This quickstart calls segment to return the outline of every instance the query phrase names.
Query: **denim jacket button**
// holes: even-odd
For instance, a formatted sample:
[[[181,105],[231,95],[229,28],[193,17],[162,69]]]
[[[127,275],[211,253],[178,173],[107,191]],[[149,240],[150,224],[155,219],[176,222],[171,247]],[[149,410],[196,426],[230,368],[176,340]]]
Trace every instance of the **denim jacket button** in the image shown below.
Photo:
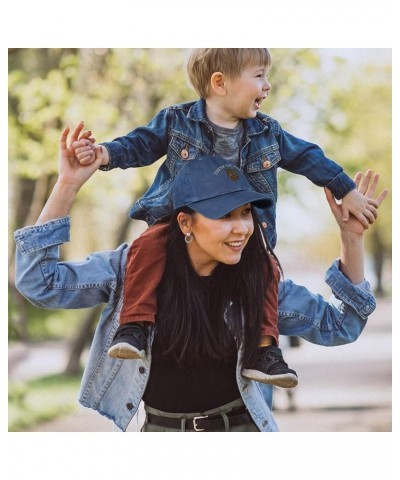
[[[268,160],[267,160],[263,162],[263,167],[267,169],[269,169],[271,166],[271,162]]]
[[[262,222],[262,224],[261,224],[264,229],[266,229],[268,225],[267,222]]]
[[[139,373],[141,373],[141,374],[145,373],[145,369],[142,365],[140,368],[139,366]]]
[[[129,403],[126,404],[126,406],[128,410],[132,410],[133,408],[133,404],[129,402]]]
[[[186,149],[182,149],[180,154],[182,159],[186,160],[188,158],[189,154],[187,150]]]

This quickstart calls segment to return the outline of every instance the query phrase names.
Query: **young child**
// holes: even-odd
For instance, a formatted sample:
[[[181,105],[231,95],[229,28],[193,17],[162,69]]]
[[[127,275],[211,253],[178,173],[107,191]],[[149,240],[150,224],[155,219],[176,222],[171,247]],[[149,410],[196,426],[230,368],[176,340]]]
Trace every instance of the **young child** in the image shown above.
[[[358,192],[353,181],[344,173],[341,167],[326,157],[318,146],[297,138],[283,130],[277,121],[258,111],[272,88],[267,79],[271,63],[269,49],[196,49],[191,52],[187,65],[189,78],[201,99],[188,103],[171,106],[159,112],[147,126],[137,128],[124,136],[97,146],[90,137],[90,132],[85,132],[82,139],[74,144],[75,153],[81,164],[91,164],[99,155],[102,160],[100,169],[127,168],[149,165],[166,155],[165,160],[158,171],[153,184],[145,194],[131,209],[130,217],[146,221],[150,227],[130,247],[126,272],[126,284],[119,326],[109,351],[109,356],[121,358],[142,358],[145,354],[148,324],[154,324],[157,310],[156,290],[164,271],[165,259],[164,243],[168,226],[163,220],[172,213],[171,184],[178,171],[185,163],[201,155],[217,155],[242,169],[255,190],[268,194],[272,200],[270,209],[257,210],[268,246],[274,248],[276,241],[275,219],[277,195],[277,167],[305,176],[318,186],[329,188],[337,199],[342,199],[344,217],[353,214],[365,225],[375,220],[369,209],[369,199]],[[297,384],[297,373],[287,366],[278,347],[277,302],[279,274],[275,273],[276,289],[266,292],[265,311],[265,323],[260,341],[259,357],[255,365],[246,365],[241,375],[258,381],[284,387],[291,387]]]

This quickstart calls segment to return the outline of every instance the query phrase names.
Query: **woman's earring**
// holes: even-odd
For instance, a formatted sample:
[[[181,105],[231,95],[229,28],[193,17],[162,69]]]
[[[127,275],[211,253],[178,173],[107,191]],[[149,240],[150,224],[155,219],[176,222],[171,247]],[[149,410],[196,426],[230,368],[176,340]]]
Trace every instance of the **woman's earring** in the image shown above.
[[[193,237],[191,233],[190,232],[186,233],[186,234],[184,239],[187,244],[189,244],[193,241]]]

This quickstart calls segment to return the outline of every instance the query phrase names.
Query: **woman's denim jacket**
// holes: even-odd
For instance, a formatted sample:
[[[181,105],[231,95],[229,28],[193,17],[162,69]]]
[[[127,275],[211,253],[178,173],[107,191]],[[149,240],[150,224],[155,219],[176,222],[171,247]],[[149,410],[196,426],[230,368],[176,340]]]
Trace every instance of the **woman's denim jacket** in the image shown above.
[[[149,338],[148,355],[142,360],[123,360],[109,358],[107,352],[119,322],[119,314],[122,304],[125,266],[128,247],[125,243],[115,250],[91,254],[82,262],[59,262],[59,246],[69,240],[70,224],[69,217],[64,217],[36,226],[26,227],[15,232],[17,246],[16,267],[16,285],[19,291],[35,305],[44,308],[75,309],[94,306],[102,303],[106,304],[99,320],[84,371],[79,398],[80,404],[95,410],[113,420],[121,430],[125,430],[139,407],[150,374],[152,334]],[[279,293],[279,330],[281,335],[298,336],[316,344],[330,346],[343,344],[355,341],[363,330],[368,316],[375,309],[375,300],[367,281],[357,285],[352,284],[340,271],[336,260],[326,273],[326,281],[334,293],[329,302],[288,280],[281,282]],[[239,351],[236,377],[241,396],[260,431],[279,431],[272,413],[272,387],[242,378],[240,363],[241,352]]]
[[[160,167],[153,183],[144,196],[135,203],[130,212],[132,218],[146,221],[150,225],[173,212],[171,200],[171,184],[178,171],[185,163],[201,155],[212,155],[214,144],[213,131],[205,112],[205,101],[201,99],[195,102],[171,106],[159,112],[147,126],[137,128],[125,136],[117,138],[113,141],[103,143],[109,152],[110,160],[109,164],[99,168],[105,171],[118,167],[123,169],[150,165],[165,155],[166,159]],[[244,172],[255,190],[266,194],[271,200],[271,207],[257,212],[270,245],[274,248],[276,243],[276,228],[275,221],[277,196],[277,167],[305,176],[318,186],[329,188],[337,199],[341,199],[350,191],[355,188],[354,182],[346,175],[341,167],[326,157],[318,146],[298,138],[284,131],[277,121],[266,115],[258,112],[256,118],[244,120],[245,140],[240,152],[240,167]]]

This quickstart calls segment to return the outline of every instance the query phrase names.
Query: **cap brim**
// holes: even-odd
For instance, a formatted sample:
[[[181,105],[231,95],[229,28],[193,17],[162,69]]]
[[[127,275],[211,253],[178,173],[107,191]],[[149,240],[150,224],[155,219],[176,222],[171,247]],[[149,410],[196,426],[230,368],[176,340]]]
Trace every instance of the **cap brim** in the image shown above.
[[[221,218],[237,208],[243,205],[250,203],[260,208],[265,208],[269,206],[273,203],[271,199],[259,193],[247,190],[242,190],[221,195],[187,205],[195,211],[210,219],[217,219]]]

